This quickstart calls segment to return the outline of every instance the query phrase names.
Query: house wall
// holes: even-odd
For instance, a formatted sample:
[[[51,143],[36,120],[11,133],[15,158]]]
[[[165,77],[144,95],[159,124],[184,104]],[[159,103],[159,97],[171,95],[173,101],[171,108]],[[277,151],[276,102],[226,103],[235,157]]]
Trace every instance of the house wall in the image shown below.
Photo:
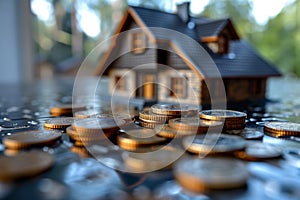
[[[165,70],[159,72],[158,79],[160,84],[158,90],[158,101],[161,102],[173,102],[189,104],[199,104],[202,102],[199,102],[200,98],[201,90],[201,82],[198,76],[190,70]],[[170,89],[172,88],[171,83],[171,78],[173,77],[185,77],[187,81],[187,84],[185,88],[187,89],[186,97],[179,99],[175,97],[170,96]]]

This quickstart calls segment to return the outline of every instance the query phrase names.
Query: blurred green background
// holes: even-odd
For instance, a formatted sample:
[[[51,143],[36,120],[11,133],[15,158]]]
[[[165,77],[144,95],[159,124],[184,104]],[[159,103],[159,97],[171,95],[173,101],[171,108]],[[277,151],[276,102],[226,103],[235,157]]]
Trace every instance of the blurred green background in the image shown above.
[[[128,4],[132,5],[158,9],[170,12],[175,12],[175,4],[183,2],[176,0],[104,0],[30,0],[30,8],[32,12],[35,72],[37,78],[50,78],[58,74],[68,75],[73,76],[86,55],[100,42],[109,37],[113,32],[121,18]],[[300,0],[191,0],[191,15],[196,16],[205,16],[216,19],[227,17],[231,18],[240,36],[250,42],[265,58],[278,67],[280,71],[287,75],[300,77]],[[104,48],[99,57],[95,60],[95,64],[105,50]]]

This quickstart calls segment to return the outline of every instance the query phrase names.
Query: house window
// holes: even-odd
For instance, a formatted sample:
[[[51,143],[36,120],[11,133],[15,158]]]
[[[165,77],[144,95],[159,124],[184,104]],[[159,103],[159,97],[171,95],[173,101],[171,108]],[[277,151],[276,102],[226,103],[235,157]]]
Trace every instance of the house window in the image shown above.
[[[115,84],[116,90],[122,91],[126,91],[127,87],[126,89],[126,77],[122,76],[115,76]]]
[[[145,44],[145,38],[143,33],[141,32],[134,32],[132,35],[132,51],[137,54],[139,53],[143,53],[145,49],[144,50]]]
[[[172,77],[170,83],[171,81],[170,90],[171,88],[170,95],[171,97],[184,98],[186,98],[187,94],[187,79],[182,77]]]
[[[229,51],[229,39],[227,35],[226,34],[222,34],[222,36],[221,34],[218,40],[218,53],[221,54],[227,54]]]

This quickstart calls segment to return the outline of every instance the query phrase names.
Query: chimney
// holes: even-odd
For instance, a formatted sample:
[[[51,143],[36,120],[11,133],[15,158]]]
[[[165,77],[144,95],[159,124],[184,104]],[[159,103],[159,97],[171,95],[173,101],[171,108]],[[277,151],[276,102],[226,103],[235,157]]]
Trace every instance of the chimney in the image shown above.
[[[190,21],[190,17],[189,12],[190,2],[184,2],[180,4],[177,4],[177,13],[180,18],[184,23],[188,23]]]

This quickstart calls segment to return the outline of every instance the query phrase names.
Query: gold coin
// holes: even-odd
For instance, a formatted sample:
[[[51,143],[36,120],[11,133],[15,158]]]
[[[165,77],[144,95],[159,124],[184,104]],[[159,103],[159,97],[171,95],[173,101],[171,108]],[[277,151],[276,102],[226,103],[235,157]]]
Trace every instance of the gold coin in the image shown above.
[[[45,129],[46,128],[55,129],[65,129],[69,126],[74,122],[74,118],[72,117],[62,117],[58,118],[55,118],[46,120],[44,124]]]
[[[83,119],[75,120],[72,126],[77,132],[82,133],[99,133],[105,132],[103,133],[110,132],[114,132],[119,130],[122,125],[123,127],[126,123],[123,119],[103,118],[85,118],[87,119]]]
[[[181,130],[196,131],[194,132],[201,133],[208,133],[206,132],[210,129],[209,128],[216,130],[219,129],[221,132],[223,124],[223,123],[219,121],[214,121],[204,120],[197,118],[177,118],[169,120],[169,126],[174,129]]]
[[[156,136],[156,132],[154,130],[150,129],[135,129],[131,130],[127,130],[126,133],[121,134],[117,136],[117,143],[121,148],[126,149],[131,149],[129,150],[135,149],[139,147],[154,145],[159,145],[163,143],[167,142],[167,139],[162,137]]]
[[[145,109],[139,112],[139,119],[143,120],[144,121],[149,120],[155,123],[155,122],[162,123],[167,123],[169,119],[176,118],[176,116],[168,115],[160,115],[152,113],[150,109]]]
[[[235,155],[239,158],[249,161],[256,161],[280,157],[282,153],[281,149],[273,145],[260,142],[248,142],[246,147],[244,151],[239,151],[235,152]]]
[[[82,110],[86,110],[86,106],[82,105],[70,104],[65,104],[61,105],[55,106],[51,108],[50,109],[50,114],[54,116],[63,116],[67,115],[68,116],[72,116],[74,112]]]
[[[199,109],[198,107],[193,105],[177,104],[156,104],[152,106],[151,107],[151,112],[156,114],[165,115],[169,115],[186,116],[196,116],[196,113],[197,115]]]
[[[69,126],[66,130],[67,135],[73,140],[78,141],[85,141],[87,142],[95,140],[101,140],[106,139],[112,135],[114,133],[103,133],[99,132],[95,133],[85,132],[87,133],[81,133],[74,130],[72,126]]]
[[[72,146],[70,149],[71,152],[75,153],[84,158],[89,157],[90,155],[89,151],[87,151],[84,147],[76,146]]]
[[[239,136],[230,135],[218,134],[205,134],[207,135],[203,135],[189,136],[184,138],[183,141],[183,145],[189,152],[199,154],[218,154],[231,153],[235,151],[241,150],[245,148],[246,144],[245,140]]]
[[[204,192],[211,189],[232,189],[241,187],[245,186],[249,175],[248,174],[247,168],[244,163],[240,161],[235,159],[223,158],[205,158],[203,159],[195,158],[194,158],[180,160],[175,166],[174,175],[179,184],[185,188],[191,191],[196,192]]]
[[[0,164],[1,168],[0,173],[0,180],[5,181],[9,181],[18,179],[31,177],[39,174],[45,171],[50,168],[54,164],[54,160],[53,156],[48,153],[44,152],[33,151],[31,152],[23,152],[13,156],[0,156]]]
[[[128,152],[123,154],[123,158],[125,162],[125,164],[129,171],[136,173],[138,173],[154,171],[161,169],[167,169],[171,168],[175,160],[176,161],[183,153],[183,152],[173,147],[169,146],[165,146],[160,149],[155,151],[155,152],[142,153]]]
[[[154,129],[158,127],[162,127],[164,124],[159,123],[148,120],[146,121],[142,120],[139,120],[135,122],[140,126],[145,128]]]
[[[14,149],[18,149],[27,148],[31,147],[36,146],[50,145],[55,143],[56,141],[60,139],[62,134],[61,133],[57,131],[45,130],[36,130],[32,131],[27,131],[15,133],[9,136],[4,137],[2,142],[7,148]]]
[[[266,133],[270,133],[275,136],[299,136],[300,134],[300,124],[296,123],[288,122],[269,122],[264,124],[264,130]]]
[[[167,138],[172,139],[176,137],[182,137],[191,135],[195,135],[196,134],[195,131],[181,130],[174,129],[168,126],[169,125],[165,125],[157,132],[157,136],[158,134],[159,136]]]

